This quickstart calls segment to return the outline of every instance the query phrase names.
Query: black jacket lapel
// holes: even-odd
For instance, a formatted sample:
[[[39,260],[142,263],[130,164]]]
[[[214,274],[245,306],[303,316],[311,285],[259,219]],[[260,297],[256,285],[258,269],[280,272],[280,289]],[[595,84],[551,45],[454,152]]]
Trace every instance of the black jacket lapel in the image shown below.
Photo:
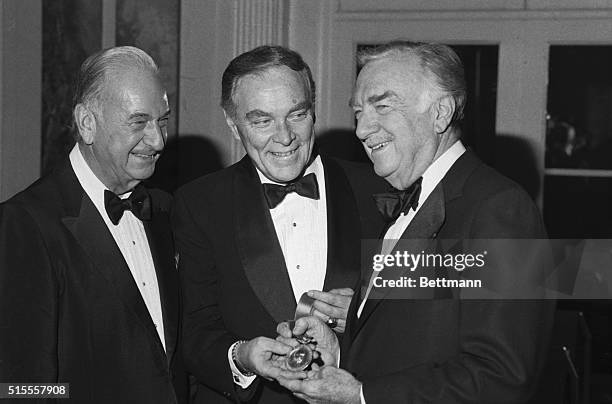
[[[360,237],[361,231],[359,217],[359,213],[351,187],[341,167],[333,160],[322,157],[325,175],[327,212],[327,235],[328,239],[327,254],[327,265],[324,286],[325,291],[336,288],[353,287],[360,275],[360,254]]]
[[[153,212],[151,221],[144,222],[144,225],[153,259],[157,277],[164,325],[164,333],[168,365],[171,362],[176,345],[178,328],[178,312],[179,308],[178,293],[178,281],[173,252],[174,250],[170,231],[169,216],[167,211],[159,210],[153,199]]]
[[[446,215],[446,205],[451,201],[461,197],[464,185],[471,172],[481,163],[472,151],[467,150],[453,165],[441,181],[432,192],[419,212],[402,235],[400,239],[419,239],[423,241],[436,238],[445,221]],[[349,314],[355,323],[346,328],[351,330],[352,340],[382,299],[369,299],[366,303],[360,317],[356,320],[357,307],[351,307]],[[344,345],[348,348],[349,342]]]
[[[293,318],[295,312],[296,304],[290,280],[287,272],[286,265],[270,213],[263,194],[263,189],[256,171],[249,158],[245,156],[236,168],[233,187],[233,210],[235,214],[234,227],[237,246],[247,279],[258,298],[274,320],[278,322]]]
[[[66,216],[62,220],[90,259],[91,267],[99,272],[110,284],[109,290],[115,292],[124,303],[126,310],[132,312],[137,320],[151,333],[152,337],[159,341],[159,348],[163,349],[152,320],[130,271],[115,241],[95,206],[79,185],[74,172],[70,169],[70,175],[75,179],[68,182],[76,185],[70,189],[66,189],[64,194],[76,193],[81,195],[80,207],[67,207],[68,212],[79,211],[77,216]]]
[[[418,245],[411,245],[411,248],[418,252],[422,250],[427,250],[430,240],[435,238],[445,219],[445,199],[442,184],[438,184],[438,186],[434,189],[402,235],[401,239],[414,239]],[[357,326],[353,330],[353,336],[359,331],[367,319],[390,291],[388,287],[383,293],[374,297],[374,289],[369,297],[358,320]],[[381,271],[380,276],[385,279],[392,279],[403,275],[400,273],[395,273],[385,276],[388,271],[397,271],[397,268],[391,268]],[[398,248],[402,249],[400,240],[391,253],[393,254]],[[401,295],[404,299],[408,296]]]

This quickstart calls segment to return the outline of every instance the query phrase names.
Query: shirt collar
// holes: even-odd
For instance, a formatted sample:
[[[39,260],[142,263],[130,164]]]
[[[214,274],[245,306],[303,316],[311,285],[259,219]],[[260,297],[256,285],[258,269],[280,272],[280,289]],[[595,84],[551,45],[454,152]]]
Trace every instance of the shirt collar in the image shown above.
[[[84,158],[77,143],[70,152],[69,157],[71,165],[79,182],[86,193],[103,217],[107,217],[104,201],[104,191],[108,189],[93,172]],[[132,193],[130,192],[120,195],[120,198],[127,198]]]
[[[458,140],[429,166],[424,173],[421,187],[422,191],[419,200],[419,205],[420,207],[433,190],[441,181],[446,174],[459,157],[466,151],[466,149],[462,142]]]

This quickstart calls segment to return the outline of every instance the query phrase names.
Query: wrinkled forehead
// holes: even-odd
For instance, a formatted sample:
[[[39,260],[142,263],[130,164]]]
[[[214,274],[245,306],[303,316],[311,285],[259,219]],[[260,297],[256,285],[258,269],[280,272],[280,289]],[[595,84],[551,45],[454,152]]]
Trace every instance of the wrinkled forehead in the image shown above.
[[[430,80],[420,65],[417,58],[413,56],[394,56],[369,62],[363,67],[358,76],[354,90],[352,103],[365,103],[370,97],[390,91],[399,94],[404,98],[409,99],[419,99],[423,93],[427,90],[430,85]]]
[[[134,70],[132,71],[125,71],[123,75],[118,75],[107,80],[103,89],[100,100],[101,104],[100,109],[105,115],[107,111],[118,111],[124,114],[129,114],[135,112],[139,112],[148,114],[152,116],[160,116],[167,112],[169,108],[167,94],[159,77],[155,72]]]
[[[105,96],[113,98],[120,98],[124,97],[126,92],[132,92],[139,93],[143,96],[148,96],[152,98],[166,98],[166,91],[162,83],[158,73],[144,69],[134,68],[126,68],[107,72],[103,89]]]
[[[232,100],[236,108],[237,117],[242,117],[251,110],[258,110],[268,113],[277,113],[282,114],[300,108],[311,108],[311,100],[305,83],[300,73],[283,66],[271,68],[264,71],[241,77],[235,88]]]
[[[240,97],[259,91],[266,89],[281,89],[301,94],[305,97],[308,95],[309,87],[307,81],[300,72],[295,71],[285,66],[272,66],[263,70],[247,74],[239,78],[234,85],[232,97],[236,103]]]

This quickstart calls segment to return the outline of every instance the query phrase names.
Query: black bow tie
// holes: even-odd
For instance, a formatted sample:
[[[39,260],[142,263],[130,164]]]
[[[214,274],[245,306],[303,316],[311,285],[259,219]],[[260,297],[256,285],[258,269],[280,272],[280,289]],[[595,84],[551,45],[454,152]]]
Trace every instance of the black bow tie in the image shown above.
[[[118,224],[125,210],[130,210],[140,220],[146,221],[151,219],[151,204],[150,197],[145,187],[140,184],[134,189],[129,197],[125,199],[122,199],[112,192],[108,190],[104,190],[104,195],[105,209],[111,221],[114,225]]]
[[[407,214],[411,208],[416,211],[421,190],[422,177],[419,177],[410,187],[403,191],[395,190],[388,193],[373,194],[378,209],[383,217],[389,222],[395,221],[399,217],[401,213]]]
[[[318,200],[320,196],[316,177],[314,173],[311,173],[301,178],[297,181],[287,185],[281,185],[269,183],[263,184],[265,197],[270,209],[272,209],[282,202],[286,195],[292,192],[295,192],[299,195],[312,199]]]

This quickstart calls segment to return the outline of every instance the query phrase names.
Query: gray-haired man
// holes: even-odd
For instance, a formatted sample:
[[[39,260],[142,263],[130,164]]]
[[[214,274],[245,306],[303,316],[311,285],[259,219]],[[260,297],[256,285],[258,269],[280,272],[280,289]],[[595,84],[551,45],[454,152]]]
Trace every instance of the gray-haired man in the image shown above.
[[[168,214],[170,197],[161,191],[145,189],[141,182],[152,175],[167,139],[166,124],[170,113],[165,90],[159,79],[155,62],[142,50],[131,47],[118,47],[102,51],[88,58],[81,67],[76,88],[73,115],[77,136],[77,144],[64,164],[0,206],[0,382],[70,383],[70,398],[76,403],[177,403],[171,370],[178,340],[178,281]]]

